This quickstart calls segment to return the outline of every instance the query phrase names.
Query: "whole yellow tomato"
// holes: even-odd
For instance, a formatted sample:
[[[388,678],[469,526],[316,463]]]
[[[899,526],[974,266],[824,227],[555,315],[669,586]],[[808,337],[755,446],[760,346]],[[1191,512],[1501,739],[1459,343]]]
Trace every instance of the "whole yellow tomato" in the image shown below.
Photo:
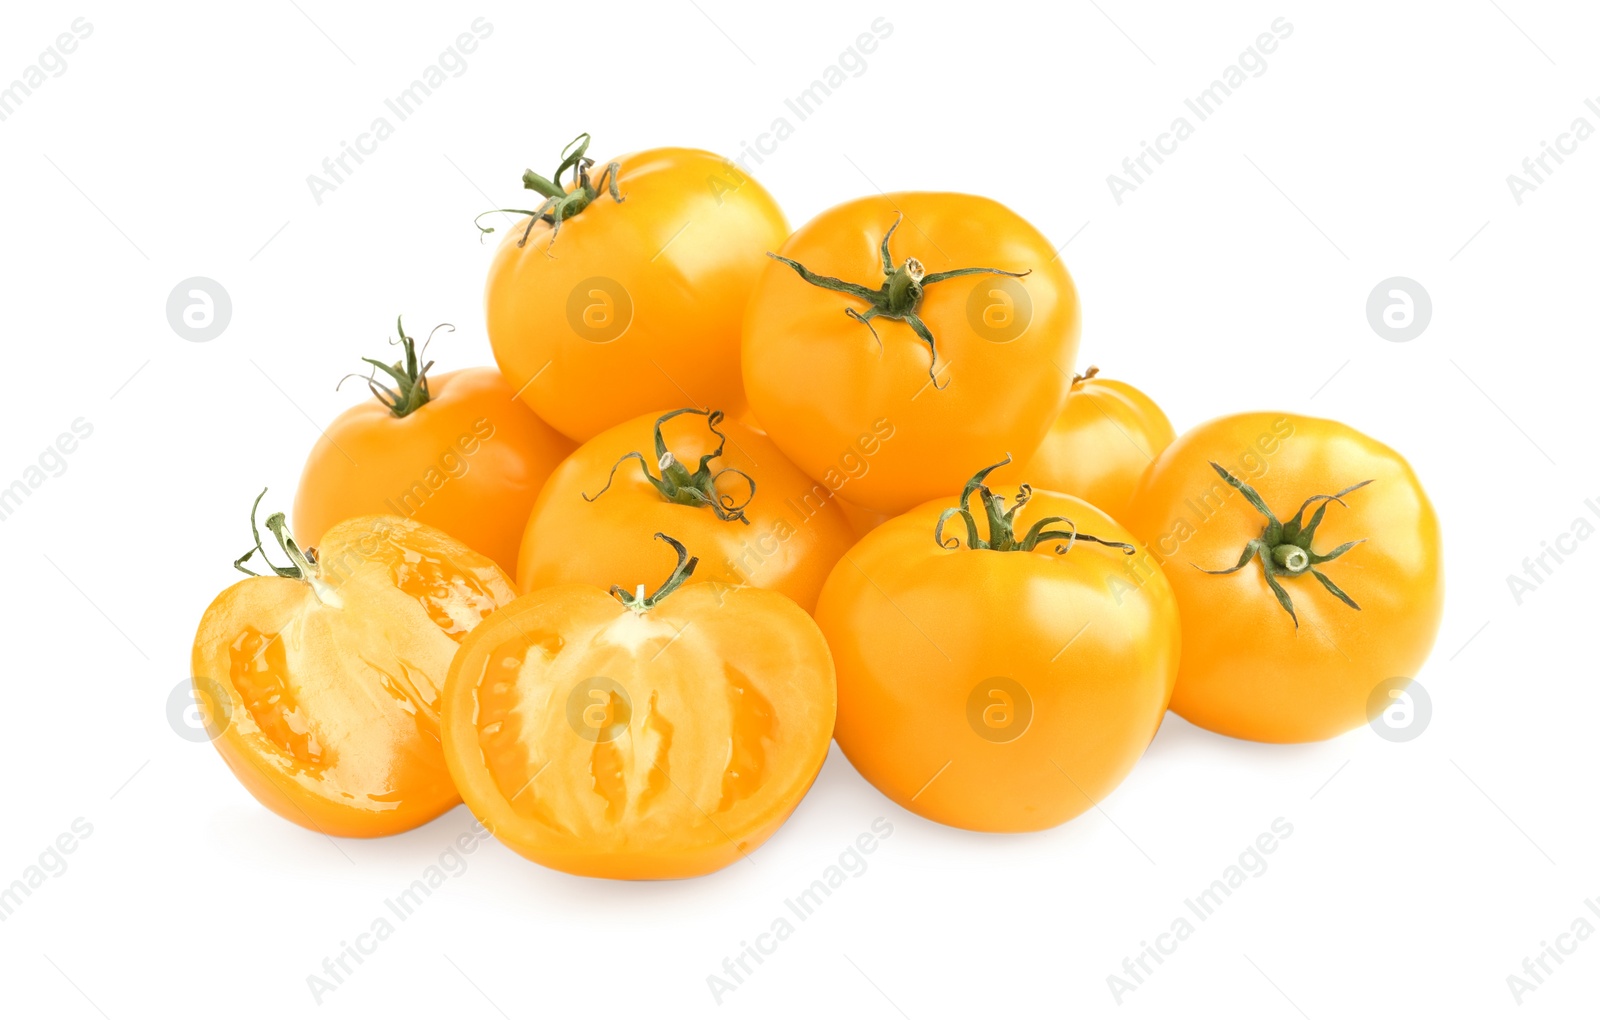
[[[826,644],[809,616],[785,596],[759,588],[684,582],[695,568],[680,542],[666,538],[680,554],[677,569],[654,594],[568,583],[528,593],[492,615],[465,640],[450,669],[444,697],[444,754],[466,804],[503,843],[530,860],[577,875],[631,879],[681,878],[709,873],[752,853],[784,822],[811,785],[827,755],[835,712],[834,673]]]
[[[733,162],[697,149],[662,148],[620,157],[592,180],[585,134],[569,146],[553,179],[527,171],[523,184],[546,199],[534,210],[506,210],[530,217],[512,227],[490,266],[486,290],[488,333],[501,371],[538,416],[580,443],[611,426],[644,413],[687,403],[737,412],[745,405],[738,367],[740,326],[745,304],[766,261],[764,253],[779,244],[788,232],[786,220],[772,197]]]
[[[972,465],[1033,454],[1067,397],[1079,333],[1079,302],[1072,280],[1048,239],[1014,212],[987,198],[947,193],[896,193],[851,201],[823,213],[791,235],[762,274],[744,314],[743,377],[753,411],[776,443],[798,466],[859,507],[893,514],[959,490]]]
[[[1442,611],[1443,583],[1439,526],[1431,503],[1408,463],[1394,450],[1339,422],[1282,413],[1262,412],[1218,418],[1183,434],[1149,467],[1133,497],[1127,524],[1148,546],[1150,556],[1128,566],[1127,587],[1137,586],[1164,573],[1177,597],[1183,623],[1184,653],[1171,708],[1194,724],[1231,736],[1274,743],[1322,740],[1362,725],[1389,704],[1384,695],[1409,683],[1433,646]]]
[[[649,414],[614,427],[585,443],[555,470],[526,522],[517,574],[520,591],[573,582],[602,586],[648,576],[658,555],[652,536],[659,531],[674,535],[701,554],[700,579],[750,585],[780,591],[809,611],[830,569],[854,539],[849,525],[828,490],[804,475],[763,434],[737,422],[725,421],[721,412],[685,408],[659,415]]]
[[[294,823],[333,836],[379,836],[403,831],[429,821],[458,802],[440,746],[440,699],[447,671],[461,639],[485,616],[515,598],[509,579],[493,562],[435,529],[392,515],[345,520],[327,531],[315,559],[296,544],[279,513],[265,522],[292,565],[271,567],[275,576],[252,576],[225,589],[205,610],[193,643],[192,666],[197,702],[205,706],[212,742],[237,778],[261,804]],[[235,563],[244,573],[256,553],[267,559],[256,531],[256,545]]]
[[[494,560],[508,572],[514,571],[523,525],[546,478],[574,445],[521,404],[498,370],[474,367],[430,377],[412,338],[397,321],[405,357],[392,365],[373,359],[363,359],[387,374],[387,381],[368,379],[374,398],[345,411],[329,425],[308,456],[295,497],[293,530],[311,547],[319,546],[327,529],[351,517],[380,514],[408,517],[441,530]]]
[[[955,507],[936,500],[877,527],[844,556],[823,589],[815,616],[834,654],[838,686],[837,744],[865,778],[899,805],[938,822],[983,831],[1031,831],[1055,826],[1091,808],[1116,787],[1143,754],[1165,714],[1179,660],[1180,640],[1176,602],[1158,573],[1146,585],[1120,593],[1113,583],[1135,550],[1132,536],[1102,511],[1074,497],[1023,488],[1010,508],[983,483],[992,466],[971,479]],[[1017,519],[1024,506],[1032,523]]]
[[[1127,513],[1129,500],[1145,468],[1172,442],[1175,433],[1167,417],[1153,400],[1128,383],[1099,377],[1097,367],[1093,367],[1073,380],[1067,403],[1038,448],[1026,461],[1000,469],[992,480],[997,484],[1014,484],[1026,480],[1036,487],[1078,496],[1120,521]]]

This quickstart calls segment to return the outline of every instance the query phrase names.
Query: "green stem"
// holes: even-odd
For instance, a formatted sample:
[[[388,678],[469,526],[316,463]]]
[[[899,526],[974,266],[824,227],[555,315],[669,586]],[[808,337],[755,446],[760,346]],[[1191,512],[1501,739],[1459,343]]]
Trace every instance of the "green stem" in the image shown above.
[[[728,467],[713,471],[710,462],[722,458],[727,436],[717,427],[724,419],[723,411],[681,408],[659,416],[654,425],[655,463],[661,473],[659,478],[650,473],[650,463],[640,451],[632,451],[623,455],[613,466],[605,486],[593,496],[581,494],[586,501],[594,502],[611,487],[618,469],[628,460],[637,460],[644,478],[666,501],[688,506],[710,508],[721,521],[737,520],[747,525],[751,523],[745,512],[755,495],[756,483],[752,477],[740,469]],[[708,429],[718,438],[717,448],[700,458],[697,467],[692,471],[674,456],[666,444],[662,430],[664,423],[682,414],[705,415]],[[749,491],[742,503],[719,491],[719,480],[729,473],[743,479]]]
[[[847,307],[846,314],[867,326],[874,337],[880,340],[871,319],[882,317],[905,322],[930,350],[929,376],[937,390],[945,388],[938,381],[939,354],[937,340],[918,314],[920,303],[927,287],[955,277],[982,274],[1025,277],[1032,271],[1015,272],[992,268],[963,268],[928,275],[919,259],[908,257],[896,265],[890,254],[890,239],[902,220],[898,213],[896,219],[886,233],[880,246],[881,268],[885,279],[876,289],[837,278],[815,274],[799,262],[771,252],[766,253],[772,258],[789,266],[807,283],[863,301],[869,306],[863,311]]]
[[[1254,487],[1236,477],[1213,460],[1210,465],[1229,485],[1240,492],[1267,521],[1259,538],[1249,540],[1234,567],[1213,570],[1194,566],[1208,574],[1223,575],[1235,573],[1255,559],[1259,559],[1265,580],[1277,601],[1298,628],[1298,617],[1291,598],[1277,577],[1296,577],[1309,571],[1322,586],[1350,608],[1360,610],[1360,606],[1334,582],[1314,566],[1337,559],[1365,539],[1345,543],[1326,553],[1317,553],[1311,546],[1330,503],[1346,507],[1343,497],[1371,483],[1371,479],[1350,486],[1336,493],[1310,497],[1302,503],[1293,518],[1286,522],[1280,521]],[[1315,504],[1317,508],[1309,521],[1304,521],[1305,511]]]
[[[1132,555],[1136,550],[1132,544],[1103,539],[1078,532],[1074,523],[1064,516],[1047,516],[1036,521],[1020,539],[1016,536],[1016,516],[1032,499],[1033,491],[1030,485],[1023,483],[1014,502],[1008,509],[1003,497],[996,494],[985,484],[986,477],[995,470],[1010,463],[1012,459],[1008,453],[1004,460],[982,469],[969,479],[963,490],[957,507],[944,510],[937,521],[934,535],[936,543],[948,550],[960,549],[960,540],[954,537],[946,539],[943,533],[944,526],[953,517],[960,516],[967,528],[967,548],[1009,552],[1033,552],[1041,541],[1052,540],[1063,542],[1054,550],[1059,554],[1068,552],[1076,542],[1083,541],[1115,548],[1127,555]],[[988,533],[988,539],[980,537],[977,520],[968,505],[974,494],[979,496],[984,509]]]
[[[255,543],[252,548],[234,561],[234,568],[253,577],[264,576],[244,566],[252,557],[259,553],[264,563],[278,577],[305,581],[310,585],[320,601],[325,605],[335,608],[342,606],[342,600],[335,589],[321,578],[316,559],[311,550],[302,550],[289,531],[285,516],[281,511],[267,517],[266,526],[276,539],[281,550],[291,560],[291,567],[280,567],[272,563],[266,553],[256,521],[256,514],[267,489],[264,488],[253,503],[250,518],[251,529]]]
[[[563,221],[581,213],[604,192],[619,204],[626,200],[619,190],[620,163],[615,161],[608,163],[597,179],[592,179],[589,172],[596,162],[585,155],[592,137],[587,132],[580,135],[563,149],[559,166],[552,177],[546,178],[529,169],[524,172],[522,179],[523,187],[547,199],[535,209],[492,209],[480,214],[473,221],[483,235],[492,234],[496,228],[483,226],[479,221],[482,217],[496,212],[517,214],[529,217],[527,226],[518,242],[519,247],[526,245],[535,223],[544,222],[552,225],[551,244],[559,233]],[[571,185],[562,186],[561,177],[570,170],[573,174]]]
[[[434,363],[421,361],[433,337],[440,328],[454,331],[454,326],[447,323],[436,326],[419,351],[415,339],[404,332],[402,317],[397,317],[397,329],[400,339],[389,343],[401,345],[404,358],[391,364],[367,357],[360,359],[374,368],[383,372],[391,379],[392,387],[379,382],[373,374],[364,377],[347,375],[339,384],[352,377],[364,378],[373,396],[397,418],[403,418],[425,405],[432,398],[426,374]]]
[[[683,543],[661,532],[657,532],[653,537],[664,541],[671,545],[678,557],[677,565],[667,579],[651,594],[645,595],[643,585],[638,586],[637,591],[631,592],[619,585],[613,585],[609,592],[624,605],[636,613],[641,614],[653,608],[675,591],[691,577],[698,563],[698,557],[690,557]]]
[[[1287,574],[1296,575],[1305,571],[1311,565],[1308,551],[1300,546],[1290,543],[1283,543],[1273,547],[1271,553],[1274,562]]]

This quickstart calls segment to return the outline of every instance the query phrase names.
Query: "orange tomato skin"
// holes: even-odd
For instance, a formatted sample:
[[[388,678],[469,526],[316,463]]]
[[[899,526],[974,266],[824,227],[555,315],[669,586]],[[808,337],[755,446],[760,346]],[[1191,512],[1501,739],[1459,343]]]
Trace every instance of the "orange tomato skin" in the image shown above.
[[[1050,828],[1076,816],[1110,793],[1137,762],[1159,727],[1170,697],[1181,649],[1176,605],[1162,578],[1117,597],[1125,553],[1083,541],[1061,556],[1050,541],[1029,553],[942,548],[934,542],[935,521],[952,500],[933,501],[877,528],[846,554],[825,585],[815,616],[834,653],[840,698],[834,739],[865,779],[906,809],[947,825],[982,831],[1015,832]],[[1058,514],[1070,517],[1082,532],[1111,540],[1132,542],[1132,536],[1099,510],[1073,497],[1038,491],[1025,512],[1030,520]],[[965,535],[958,517],[944,535]]]
[[[528,220],[509,226],[489,270],[485,296],[489,337],[502,372],[540,417],[579,443],[613,425],[654,409],[688,403],[725,409],[734,418],[745,404],[738,369],[740,324],[745,304],[767,257],[789,232],[775,199],[728,160],[696,149],[660,148],[620,157],[620,204],[604,192],[577,215],[564,221],[554,240],[549,223],[537,222],[525,245],[518,246]]]
[[[406,417],[396,417],[374,397],[340,414],[313,447],[303,470],[292,514],[293,531],[306,547],[317,547],[330,526],[358,515],[387,514],[409,517],[443,531],[492,559],[509,573],[515,570],[523,523],[548,475],[574,446],[514,398],[514,392],[500,373],[490,368],[471,368],[428,377],[432,399]]]
[[[1410,466],[1396,451],[1338,422],[1273,411],[1221,417],[1183,434],[1148,468],[1134,496],[1127,526],[1148,544],[1152,557],[1143,570],[1162,562],[1183,618],[1184,655],[1171,708],[1196,725],[1233,737],[1270,742],[1325,740],[1369,721],[1371,692],[1399,677],[1409,681],[1427,658],[1437,633],[1444,597],[1440,531],[1434,509]],[[1215,461],[1255,488],[1281,521],[1290,519],[1304,500],[1370,479],[1373,483],[1344,497],[1346,505],[1330,504],[1312,547],[1323,554],[1348,541],[1366,540],[1319,568],[1362,607],[1358,612],[1339,601],[1308,574],[1279,577],[1299,616],[1298,629],[1272,594],[1257,559],[1231,575],[1209,575],[1199,570],[1232,568],[1250,540],[1260,537],[1267,520],[1215,473],[1207,461]]]
[[[327,531],[319,565],[323,597],[307,581],[270,575],[242,580],[220,593],[203,614],[191,652],[197,702],[211,709],[211,741],[236,777],[261,804],[291,822],[328,835],[359,837],[390,835],[421,825],[460,802],[443,759],[439,731],[440,695],[457,645],[473,624],[515,597],[508,578],[494,563],[435,529],[393,516],[354,518]]]
[[[859,507],[840,498],[837,503],[857,540],[861,538],[879,525],[890,519],[891,515]]]
[[[809,789],[827,756],[835,711],[834,675],[827,646],[812,620],[788,598],[762,589],[690,582],[644,613],[635,613],[595,586],[572,584],[539,589],[515,600],[469,635],[451,666],[444,697],[443,754],[465,802],[501,842],[531,861],[572,874],[617,879],[670,879],[708,874],[748,856],[780,827]]]
[[[653,429],[659,414],[650,413],[613,427],[584,444],[553,472],[526,523],[517,572],[520,592],[563,583],[582,583],[604,588],[653,581],[659,571],[661,543],[652,537],[659,531],[681,540],[700,560],[695,580],[754,585],[783,593],[809,612],[830,570],[853,540],[851,528],[828,491],[792,465],[766,436],[737,422],[725,420],[718,426],[727,436],[723,457],[711,463],[714,470],[729,467],[745,471],[757,481],[755,494],[745,512],[751,523],[721,519],[709,508],[670,503],[644,479],[636,460],[619,466],[610,489],[599,495],[614,465],[631,450],[643,453],[656,476]],[[693,466],[718,445],[703,416],[686,413],[668,421],[662,430],[669,449],[680,462]],[[719,491],[742,502],[749,491],[745,482],[729,474],[721,480]]]
[[[1078,496],[1120,521],[1126,516],[1130,498],[1144,470],[1176,437],[1167,416],[1153,400],[1128,383],[1094,376],[1075,381],[1064,408],[1035,452],[1025,461],[1004,466],[989,477],[997,484],[1016,484],[1026,481],[1036,487]]]
[[[743,367],[746,392],[760,423],[796,464],[858,506],[897,514],[928,500],[959,491],[974,466],[1032,454],[1066,399],[1078,341],[1080,317],[1077,292],[1053,245],[1031,225],[998,202],[976,196],[918,192],[857,199],[826,211],[796,231],[779,251],[815,273],[874,288],[884,281],[879,246],[899,211],[905,216],[889,245],[895,263],[914,256],[932,273],[977,266],[1031,274],[1017,281],[991,275],[952,278],[926,287],[919,312],[939,346],[939,390],[929,381],[930,349],[906,323],[879,317],[873,321],[882,344],[845,310],[865,311],[862,300],[810,285],[789,266],[769,259],[744,316]],[[1020,285],[1031,306],[1021,333],[978,331],[988,313],[1022,316],[1014,299],[999,296]],[[867,464],[864,474],[849,469],[858,458]]]

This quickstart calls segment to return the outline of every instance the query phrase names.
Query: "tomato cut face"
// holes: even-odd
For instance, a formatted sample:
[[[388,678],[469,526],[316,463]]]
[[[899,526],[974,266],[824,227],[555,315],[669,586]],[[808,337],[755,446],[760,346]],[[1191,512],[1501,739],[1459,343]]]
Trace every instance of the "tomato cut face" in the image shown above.
[[[399,832],[429,820],[459,801],[443,762],[440,740],[440,697],[449,664],[459,642],[477,622],[514,596],[509,580],[491,561],[435,530],[395,516],[352,519],[329,529],[309,577],[268,576],[246,579],[222,592],[204,614],[194,642],[192,665],[199,697],[212,705],[214,744],[239,780],[267,807],[297,824],[332,835],[373,836]]]
[[[788,817],[819,771],[834,728],[835,692],[831,658],[816,624],[788,598],[765,590],[700,583],[687,585],[645,612],[627,608],[595,586],[562,585],[527,594],[493,615],[466,639],[450,670],[444,709],[446,758],[463,798],[499,839],[533,861],[574,874],[618,878],[674,878],[709,873],[755,850]]]

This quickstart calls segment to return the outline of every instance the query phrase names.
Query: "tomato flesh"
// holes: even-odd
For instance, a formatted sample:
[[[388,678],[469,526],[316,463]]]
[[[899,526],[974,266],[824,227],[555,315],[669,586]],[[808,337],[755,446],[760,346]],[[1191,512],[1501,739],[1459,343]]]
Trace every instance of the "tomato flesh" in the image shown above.
[[[594,586],[562,585],[527,594],[493,616],[466,640],[452,667],[445,700],[445,749],[450,768],[468,804],[500,839],[529,859],[575,874],[622,878],[670,878],[709,873],[751,852],[775,831],[807,790],[824,760],[833,725],[835,698],[831,658],[817,628],[791,600],[764,590],[695,582],[646,612],[637,614]]]
[[[440,743],[440,700],[445,675],[459,642],[478,621],[515,596],[508,579],[492,562],[433,529],[399,518],[367,517],[344,522],[327,531],[321,551],[319,590],[304,580],[273,576],[245,579],[221,593],[204,614],[195,639],[192,662],[198,697],[215,705],[213,743],[236,776],[265,806],[295,823],[330,835],[375,836],[399,832],[429,820],[460,801],[444,765]]]

